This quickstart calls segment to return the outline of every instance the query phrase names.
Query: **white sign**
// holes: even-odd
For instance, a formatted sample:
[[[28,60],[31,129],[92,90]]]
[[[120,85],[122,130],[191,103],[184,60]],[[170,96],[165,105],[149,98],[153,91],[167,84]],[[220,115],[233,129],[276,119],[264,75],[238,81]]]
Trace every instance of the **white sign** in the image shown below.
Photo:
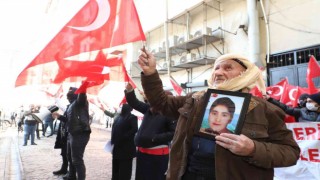
[[[287,123],[287,128],[293,131],[293,135],[301,150],[300,158],[296,165],[290,167],[282,168],[275,168],[275,180],[299,180],[303,179],[308,180],[320,180],[320,123],[305,123],[299,122],[301,123]]]

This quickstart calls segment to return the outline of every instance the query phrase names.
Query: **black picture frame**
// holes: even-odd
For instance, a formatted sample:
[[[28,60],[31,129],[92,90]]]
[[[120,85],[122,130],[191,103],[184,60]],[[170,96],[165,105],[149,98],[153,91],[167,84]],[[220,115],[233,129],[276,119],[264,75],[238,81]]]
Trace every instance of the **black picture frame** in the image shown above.
[[[197,124],[196,123],[195,134],[211,139],[215,139],[215,136],[223,132],[233,133],[236,134],[240,134],[250,102],[251,94],[247,93],[227,91],[222,90],[208,89],[205,96],[204,107],[202,110],[202,115]],[[211,110],[211,107],[214,102],[216,103],[214,105]],[[211,121],[209,124],[209,118],[211,116]],[[219,109],[218,105],[221,105]],[[217,107],[218,109],[213,110]],[[219,118],[217,121],[217,116]],[[217,101],[217,99],[221,99]]]

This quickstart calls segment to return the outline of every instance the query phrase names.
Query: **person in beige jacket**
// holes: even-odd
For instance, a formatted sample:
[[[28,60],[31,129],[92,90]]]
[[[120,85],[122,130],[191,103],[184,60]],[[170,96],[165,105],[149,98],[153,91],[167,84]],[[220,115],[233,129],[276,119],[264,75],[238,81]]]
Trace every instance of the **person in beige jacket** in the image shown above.
[[[142,51],[139,57],[138,62],[143,71],[141,74],[142,85],[147,98],[152,106],[158,109],[166,116],[171,116],[178,120],[175,134],[173,140],[170,155],[169,165],[166,178],[172,180],[192,180],[197,179],[210,180],[214,179],[221,180],[247,180],[251,179],[258,180],[272,180],[274,175],[274,167],[285,167],[295,165],[299,157],[300,151],[299,147],[293,138],[292,132],[286,128],[284,121],[285,114],[281,109],[261,98],[252,96],[249,105],[243,127],[240,135],[229,133],[222,133],[216,136],[214,140],[207,139],[195,135],[195,130],[197,122],[201,120],[202,110],[205,105],[204,99],[206,91],[190,93],[185,96],[167,96],[163,90],[162,82],[156,69],[156,62],[154,56],[150,53],[146,51]],[[246,92],[257,86],[264,95],[266,93],[265,86],[260,69],[252,63],[246,57],[236,54],[228,54],[220,56],[215,62],[212,73],[208,80],[209,88],[229,91]]]

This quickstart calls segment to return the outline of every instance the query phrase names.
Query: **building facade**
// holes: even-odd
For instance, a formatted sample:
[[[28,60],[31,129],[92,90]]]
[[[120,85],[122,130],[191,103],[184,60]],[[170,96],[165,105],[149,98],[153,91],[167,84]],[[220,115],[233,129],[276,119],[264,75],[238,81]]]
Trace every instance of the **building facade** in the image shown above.
[[[249,57],[251,61],[255,63],[263,69],[267,86],[275,84],[285,77],[289,79],[290,84],[307,87],[305,79],[306,75],[307,65],[310,55],[314,55],[320,61],[320,26],[316,23],[320,16],[317,12],[320,8],[320,1],[316,0],[262,0],[258,1],[254,0],[207,0],[205,1],[197,1],[191,6],[182,11],[173,13],[175,15],[168,16],[166,21],[160,21],[158,26],[150,30],[145,33],[147,39],[146,46],[157,58],[157,68],[163,80],[165,88],[170,89],[169,75],[185,87],[187,92],[198,90],[206,88],[206,79],[210,76],[213,63],[216,58],[225,53],[234,52],[243,54]],[[134,80],[139,80],[140,73],[140,69],[136,61],[137,54],[142,45],[141,41],[133,44],[132,43],[133,50],[128,54],[132,55],[132,61],[130,71]],[[175,7],[170,7],[171,3],[167,3],[167,7],[166,11],[170,10],[174,11]],[[320,85],[319,79],[314,79],[315,84],[319,87]],[[160,15],[159,14],[149,14],[150,18],[154,15]]]

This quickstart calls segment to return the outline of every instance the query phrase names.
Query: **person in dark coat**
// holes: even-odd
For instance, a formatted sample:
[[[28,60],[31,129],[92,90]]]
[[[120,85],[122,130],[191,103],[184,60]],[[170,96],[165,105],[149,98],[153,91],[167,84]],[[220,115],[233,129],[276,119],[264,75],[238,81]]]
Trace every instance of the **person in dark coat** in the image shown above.
[[[60,169],[56,171],[53,171],[53,174],[56,175],[63,175],[67,174],[68,170],[68,166],[67,149],[67,136],[68,134],[66,130],[66,123],[62,121],[60,121],[57,133],[56,140],[55,142],[54,149],[61,149],[61,153],[60,154],[62,157],[62,164]],[[66,114],[66,110],[64,114],[65,116]],[[68,108],[69,104],[67,107]]]
[[[87,143],[89,142],[91,130],[89,122],[89,104],[87,100],[87,96],[85,90],[84,90],[78,94],[74,93],[79,89],[71,86],[67,94],[67,98],[70,103],[65,112],[63,116],[57,113],[55,115],[57,119],[66,123],[66,128],[68,133],[67,148],[67,152],[69,164],[69,174],[68,174],[62,178],[66,179],[73,179],[84,180],[86,177],[86,169],[83,158],[84,153]],[[83,82],[87,84],[81,84],[82,89],[86,89],[88,82]]]
[[[112,180],[130,180],[132,173],[132,163],[133,159],[136,155],[136,147],[134,143],[134,136],[138,129],[137,118],[136,116],[131,114],[132,108],[127,104],[123,104],[120,115],[116,117],[115,121],[112,128],[111,137],[111,143],[115,147],[113,148],[112,165]]]
[[[308,95],[305,97],[304,95],[305,101],[306,102],[299,102],[299,104],[302,104],[298,107],[291,107],[284,104],[268,96],[266,96],[266,99],[273,104],[281,108],[286,114],[294,116],[298,123],[299,122],[316,122],[320,121],[319,111],[320,101],[320,93],[316,93],[314,94]],[[310,108],[310,105],[315,107],[317,108]],[[303,105],[305,106],[303,107],[302,105]]]
[[[168,167],[169,155],[169,146],[172,139],[174,135],[176,124],[175,120],[173,118],[169,118],[163,115],[155,109],[151,107],[149,103],[146,103],[147,99],[143,102],[137,99],[132,85],[129,82],[126,87],[125,93],[126,99],[129,105],[144,115],[143,119],[136,136],[135,137],[135,145],[138,147],[136,163],[136,170],[135,179],[138,180],[165,180],[166,176],[165,175]],[[172,95],[171,91],[166,91],[168,94]]]

